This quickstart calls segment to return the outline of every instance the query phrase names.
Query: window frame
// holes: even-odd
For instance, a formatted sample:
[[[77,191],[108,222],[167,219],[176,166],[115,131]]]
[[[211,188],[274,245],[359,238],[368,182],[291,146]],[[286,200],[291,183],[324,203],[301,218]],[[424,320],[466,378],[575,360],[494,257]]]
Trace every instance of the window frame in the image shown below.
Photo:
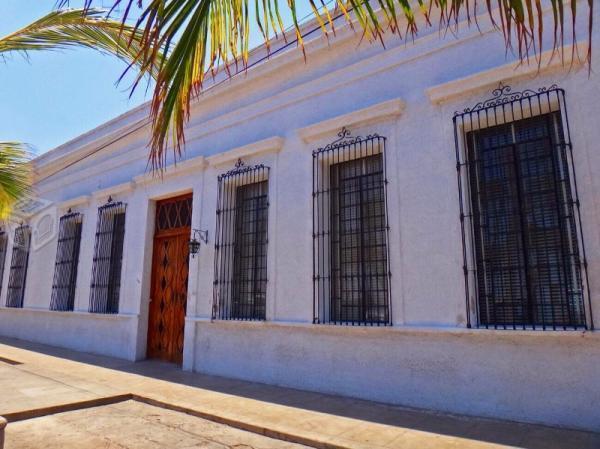
[[[122,281],[122,275],[127,211],[127,205],[122,202],[114,202],[110,197],[106,204],[98,208],[98,213],[90,288],[89,312],[103,314],[118,314],[120,306],[120,293]],[[107,222],[111,216],[111,223]]]
[[[83,214],[69,211],[59,219],[59,230],[55,262],[55,267],[51,293],[50,310],[55,311],[73,311],[75,304],[75,298],[81,242],[83,223]],[[66,289],[66,299],[60,289]],[[63,279],[66,275],[67,280]],[[63,285],[66,281],[67,285]]]
[[[263,321],[267,319],[269,290],[269,244],[270,198],[271,181],[270,168],[262,164],[246,166],[240,158],[233,169],[217,177],[218,192],[217,198],[215,238],[214,273],[213,303],[211,318],[215,320],[256,321]],[[236,277],[240,269],[240,246],[238,228],[241,210],[238,201],[244,188],[253,185],[264,186],[262,194],[255,198],[265,198],[266,204],[262,208],[264,228],[261,232],[264,241],[260,244],[262,257],[255,255],[252,259],[252,269],[261,271],[258,290],[256,279],[253,279],[251,288],[244,293],[260,298],[259,304],[254,297],[251,305],[235,298],[241,298],[240,285],[244,281]],[[254,266],[259,260],[263,264],[259,267]]]
[[[9,280],[7,288],[6,307],[17,308],[24,308],[24,301],[31,244],[31,227],[25,223],[15,229],[13,242],[11,262],[9,276]],[[17,233],[23,233],[22,237],[25,243],[21,245],[18,241]],[[11,292],[17,292],[13,298]]]
[[[6,231],[1,230],[0,233],[0,295],[2,292],[3,284],[6,261],[8,250],[8,242],[9,236]]]
[[[467,327],[515,330],[571,330],[594,329],[594,324],[591,307],[585,248],[582,230],[580,207],[567,108],[565,91],[555,85],[534,90],[526,89],[520,92],[513,91],[511,87],[501,83],[492,93],[492,98],[480,102],[473,106],[454,113],[453,119],[460,215],[465,293],[465,302],[467,317]],[[566,166],[570,183],[576,240],[579,248],[579,260],[583,297],[584,325],[571,326],[543,323],[485,323],[480,320],[478,276],[474,211],[471,202],[473,195],[471,181],[472,160],[469,154],[468,134],[497,126],[511,124],[552,113],[558,113],[564,138],[563,142],[555,142],[556,146],[562,146],[566,154]]]
[[[390,253],[389,243],[390,237],[387,168],[386,138],[375,133],[365,136],[354,136],[344,127],[338,134],[338,138],[325,146],[313,151],[313,215],[312,219],[313,233],[313,323],[320,324],[363,326],[392,326],[392,299]],[[377,155],[381,154],[382,168],[384,236],[385,271],[384,275],[385,295],[384,304],[376,306],[388,310],[384,319],[369,319],[365,316],[358,319],[337,319],[332,302],[335,296],[334,291],[333,259],[331,235],[333,231],[332,213],[333,209],[332,202],[331,167],[341,163],[349,162]],[[358,301],[362,304],[366,304],[363,275],[361,287],[362,293]],[[360,263],[364,265],[365,261],[361,259]],[[361,233],[361,239],[365,237]]]

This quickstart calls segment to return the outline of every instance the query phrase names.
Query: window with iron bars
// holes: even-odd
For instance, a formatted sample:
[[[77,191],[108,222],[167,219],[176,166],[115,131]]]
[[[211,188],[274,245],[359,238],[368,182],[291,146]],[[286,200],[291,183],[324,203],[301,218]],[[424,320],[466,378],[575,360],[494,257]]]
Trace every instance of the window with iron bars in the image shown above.
[[[8,242],[8,235],[5,231],[0,231],[0,292],[2,291],[3,283],[4,272],[6,257]]]
[[[125,224],[126,205],[120,202],[113,202],[110,198],[108,203],[98,209],[98,217],[93,262],[90,299],[90,312],[97,313],[115,314],[119,312],[119,303]]]
[[[459,183],[463,232],[463,249],[468,315],[473,295],[478,326],[508,329],[578,329],[587,327],[585,304],[587,280],[579,207],[565,101],[565,92],[557,87],[514,93],[506,86],[499,86],[493,98],[455,116]],[[463,140],[461,149],[459,137],[462,133]]]
[[[58,240],[54,274],[50,306],[50,310],[59,311],[72,311],[74,307],[75,294],[80,247],[82,226],[82,215],[79,213],[72,213],[70,212],[60,218]]]
[[[389,228],[387,216],[385,154],[385,138],[380,136],[352,137],[349,131],[343,129],[334,142],[313,152],[313,217],[314,323],[323,323],[358,325],[391,325],[390,288],[390,275],[388,245]]]
[[[6,306],[16,308],[22,308],[23,304],[25,289],[29,256],[31,237],[31,231],[29,226],[22,225],[15,230],[12,255],[7,295]]]
[[[245,167],[239,160],[234,169],[218,177],[218,196],[215,250],[215,268],[213,319],[230,320],[266,320],[268,223],[268,190],[269,168],[262,165]]]

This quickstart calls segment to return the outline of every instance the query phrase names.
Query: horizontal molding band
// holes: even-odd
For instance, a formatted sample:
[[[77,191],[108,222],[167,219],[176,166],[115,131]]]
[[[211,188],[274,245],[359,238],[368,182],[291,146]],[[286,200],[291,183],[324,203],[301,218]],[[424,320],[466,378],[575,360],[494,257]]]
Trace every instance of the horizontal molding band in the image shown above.
[[[298,134],[305,143],[309,143],[314,141],[327,134],[339,131],[342,127],[351,127],[385,120],[391,118],[396,118],[400,116],[405,108],[405,102],[400,99],[393,99],[348,113],[299,129]]]
[[[583,63],[577,57],[572,62],[573,45],[568,45],[565,49],[565,61],[561,60],[560,55],[550,50],[542,53],[540,65],[534,61],[530,63],[513,62],[468,76],[441,84],[427,89],[426,94],[432,104],[440,104],[468,94],[488,86],[494,86],[503,81],[512,80],[528,76],[534,77],[549,71],[561,68],[571,71],[573,67],[581,67]],[[578,44],[580,55],[588,52],[588,42]]]
[[[63,317],[68,317],[74,319],[80,319],[84,320],[88,319],[93,320],[136,320],[139,318],[139,314],[130,314],[126,313],[110,314],[93,313],[84,311],[55,311],[47,309],[22,307],[23,308],[14,308],[1,306],[0,309],[0,314],[7,313],[5,314],[22,315],[37,315]]]
[[[278,152],[282,149],[284,142],[284,138],[277,136],[269,138],[245,145],[208,157],[207,160],[208,164],[212,166],[218,166],[242,158],[255,156],[261,154],[273,152]]]

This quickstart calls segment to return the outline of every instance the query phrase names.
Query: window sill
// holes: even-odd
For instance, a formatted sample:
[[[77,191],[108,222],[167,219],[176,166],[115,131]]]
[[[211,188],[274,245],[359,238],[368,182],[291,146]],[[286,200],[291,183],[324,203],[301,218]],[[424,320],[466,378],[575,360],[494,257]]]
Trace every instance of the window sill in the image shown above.
[[[93,313],[85,311],[55,311],[47,309],[37,308],[13,308],[4,306],[0,306],[0,313],[27,314],[34,314],[54,316],[61,316],[84,319],[125,320],[140,318],[138,314],[128,314],[124,313],[114,314],[107,314]]]
[[[223,328],[252,329],[294,330],[321,334],[340,335],[394,336],[424,337],[488,339],[499,339],[507,341],[529,339],[565,339],[582,338],[600,340],[600,332],[587,330],[521,330],[488,329],[440,326],[421,326],[403,325],[381,326],[361,326],[322,324],[316,324],[303,322],[281,321],[249,321],[213,320],[203,317],[187,317],[186,321]]]

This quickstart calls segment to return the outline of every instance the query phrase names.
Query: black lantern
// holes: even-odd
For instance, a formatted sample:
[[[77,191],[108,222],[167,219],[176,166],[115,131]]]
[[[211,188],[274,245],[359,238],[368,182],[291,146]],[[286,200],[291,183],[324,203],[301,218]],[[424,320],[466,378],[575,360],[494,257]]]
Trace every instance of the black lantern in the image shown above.
[[[189,243],[189,251],[193,259],[197,253],[198,254],[200,247],[202,242],[206,244],[208,243],[208,231],[206,230],[204,231],[196,229],[193,229],[193,234],[192,238]]]

